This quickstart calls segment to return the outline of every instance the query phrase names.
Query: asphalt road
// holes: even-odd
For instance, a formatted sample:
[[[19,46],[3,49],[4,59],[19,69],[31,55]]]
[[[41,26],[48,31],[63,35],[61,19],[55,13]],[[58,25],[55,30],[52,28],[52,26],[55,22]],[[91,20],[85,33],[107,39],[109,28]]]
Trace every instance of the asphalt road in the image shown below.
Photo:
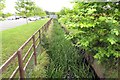
[[[27,24],[26,19],[21,19],[23,18],[16,20],[10,20],[0,21],[0,31],[1,31],[12,28],[16,27],[23,24]],[[28,23],[31,22],[33,21],[28,21]]]

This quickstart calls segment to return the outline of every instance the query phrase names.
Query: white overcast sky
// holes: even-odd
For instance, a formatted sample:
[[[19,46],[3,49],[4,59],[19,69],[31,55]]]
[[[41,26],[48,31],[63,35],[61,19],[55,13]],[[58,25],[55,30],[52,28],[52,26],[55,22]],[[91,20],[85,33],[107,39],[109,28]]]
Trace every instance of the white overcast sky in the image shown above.
[[[35,2],[38,6],[44,10],[51,11],[52,12],[56,12],[60,11],[63,7],[67,7],[72,8],[72,4],[69,2],[72,0],[33,0],[31,1],[35,1]],[[15,3],[17,0],[6,0],[5,4],[6,6],[6,8],[2,11],[5,13],[10,12],[11,13],[15,13],[15,7],[14,9]]]

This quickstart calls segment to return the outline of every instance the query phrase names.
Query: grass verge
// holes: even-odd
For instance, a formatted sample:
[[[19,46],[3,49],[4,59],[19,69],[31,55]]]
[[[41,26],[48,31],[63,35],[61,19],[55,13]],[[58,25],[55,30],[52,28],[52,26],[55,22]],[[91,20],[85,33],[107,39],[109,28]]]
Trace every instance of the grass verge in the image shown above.
[[[0,32],[0,35],[2,32],[2,62],[1,66],[16,50],[32,35],[32,34],[48,21],[48,19],[43,19],[45,20],[41,20],[27,24],[19,26],[15,28],[10,29],[3,31]],[[5,78],[9,78],[14,69],[18,66],[17,57],[15,61],[14,59],[14,63],[12,63],[8,66],[7,70],[3,73],[2,77]],[[25,50],[29,47],[28,45],[26,49],[25,47]],[[29,42],[32,43],[32,42],[33,41]]]
[[[30,36],[44,24],[49,20],[47,19],[43,19],[45,20],[42,20],[34,22],[28,24],[22,25],[18,27],[10,29],[3,31],[2,32],[2,63],[3,63],[17,50]]]

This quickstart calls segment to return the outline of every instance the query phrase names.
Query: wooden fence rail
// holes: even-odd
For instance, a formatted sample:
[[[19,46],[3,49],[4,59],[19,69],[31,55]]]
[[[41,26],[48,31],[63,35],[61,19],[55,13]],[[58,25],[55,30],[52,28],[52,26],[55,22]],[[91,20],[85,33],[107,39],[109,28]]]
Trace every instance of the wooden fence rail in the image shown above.
[[[37,65],[36,50],[36,49],[41,42],[41,35],[42,35],[44,31],[45,33],[48,29],[52,19],[52,17],[47,23],[42,26],[42,28],[38,29],[24,44],[9,58],[0,68],[1,73],[0,74],[1,74],[5,71],[9,64],[13,62],[15,58],[18,58],[18,65],[16,69],[15,69],[10,77],[10,79],[14,78],[18,71],[19,71],[20,80],[21,79],[25,78],[25,71],[28,65],[32,58],[33,56],[34,58],[34,64]],[[26,53],[23,57],[22,59],[22,52],[26,45],[27,46],[29,42],[30,44],[31,39],[32,40],[32,44],[29,48]],[[25,65],[26,66],[23,66],[23,62],[25,62],[25,61],[28,56],[28,55],[32,49],[33,47],[33,51]],[[38,34],[38,36],[35,40],[35,35]],[[35,43],[39,40],[38,44]]]

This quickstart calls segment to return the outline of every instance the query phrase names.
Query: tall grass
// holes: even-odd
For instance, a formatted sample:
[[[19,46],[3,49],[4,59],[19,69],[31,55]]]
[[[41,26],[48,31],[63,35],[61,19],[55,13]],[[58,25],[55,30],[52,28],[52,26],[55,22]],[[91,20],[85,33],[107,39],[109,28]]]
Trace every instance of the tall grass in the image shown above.
[[[44,40],[45,44],[43,45],[47,50],[47,52],[50,57],[50,63],[48,67],[47,68],[47,78],[92,78],[93,76],[93,72],[92,74],[89,70],[89,66],[88,66],[82,62],[83,57],[81,56],[83,55],[78,54],[78,52],[73,46],[71,43],[71,41],[66,39],[65,36],[65,34],[61,27],[55,19],[53,22],[53,25],[51,26],[49,31],[48,34]]]

